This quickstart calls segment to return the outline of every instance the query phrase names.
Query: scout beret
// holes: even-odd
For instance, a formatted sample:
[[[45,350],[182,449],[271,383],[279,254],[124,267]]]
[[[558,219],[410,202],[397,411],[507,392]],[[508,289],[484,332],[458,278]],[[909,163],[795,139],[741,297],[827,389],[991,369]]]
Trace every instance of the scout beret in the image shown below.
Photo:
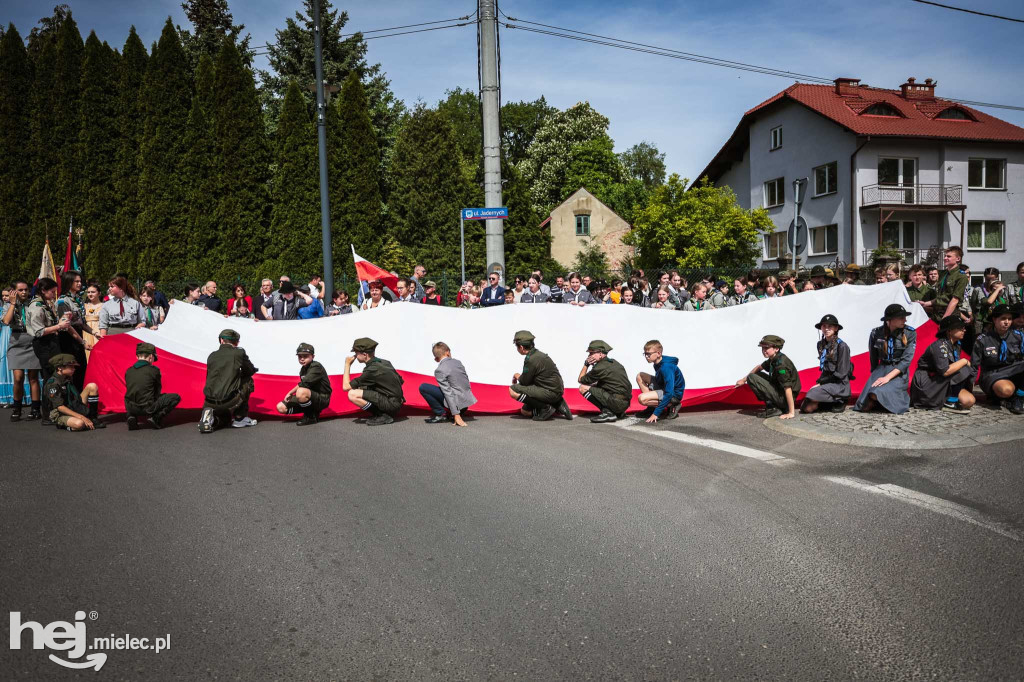
[[[1012,308],[1007,304],[998,304],[991,309],[989,316],[989,320],[994,320],[1005,315],[1014,316]]]
[[[825,274],[829,277],[835,277],[835,272],[830,268],[824,268]]]
[[[50,358],[49,363],[53,368],[58,368],[70,365],[79,365],[79,364],[73,355],[64,353],[54,355]]]
[[[939,323],[939,329],[940,333],[946,332],[955,329],[959,329],[966,328],[966,324],[958,314],[956,315],[951,315],[942,319]]]
[[[432,281],[433,280],[429,280],[423,285],[425,289],[426,288],[435,288],[437,287],[436,282]]]
[[[366,337],[358,338],[353,342],[352,351],[357,352],[369,353],[374,352],[378,344],[377,342],[370,338]]]
[[[608,353],[612,350],[611,346],[602,340],[592,340],[588,346],[588,352],[597,352]]]
[[[840,331],[844,328],[839,322],[836,316],[832,314],[825,314],[821,319],[815,326],[815,328],[820,330],[823,325],[827,324],[836,325]]]
[[[296,289],[293,284],[289,281],[281,282],[279,289],[279,293],[283,294],[287,294],[294,293]]]
[[[521,345],[535,341],[535,336],[530,332],[526,330],[522,330],[515,333],[514,338],[514,345]]]
[[[156,359],[157,353],[156,347],[153,344],[144,342],[137,344],[136,349],[136,355],[143,355],[152,354]]]
[[[910,313],[901,305],[896,303],[887,306],[881,319],[884,322],[892,319],[909,317]]]
[[[232,329],[225,329],[219,334],[218,338],[232,343],[237,343],[240,339],[240,334],[236,331]]]
[[[790,270],[786,269],[778,271],[778,278],[792,278],[793,274]]]
[[[811,271],[811,276],[825,276],[826,272],[824,267],[820,265],[814,265]]]
[[[303,285],[299,287],[299,291],[308,295],[310,293],[310,289],[308,285]]]
[[[314,348],[311,344],[305,343],[300,343],[296,351],[296,354],[308,353],[309,354],[315,354]]]
[[[780,337],[776,335],[765,335],[761,340],[758,345],[762,347],[770,346],[781,349],[784,345],[785,341]]]

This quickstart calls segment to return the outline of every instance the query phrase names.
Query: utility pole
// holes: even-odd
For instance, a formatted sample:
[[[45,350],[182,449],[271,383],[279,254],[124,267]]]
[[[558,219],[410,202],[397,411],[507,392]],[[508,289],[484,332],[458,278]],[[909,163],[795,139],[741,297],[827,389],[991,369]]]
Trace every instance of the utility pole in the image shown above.
[[[480,48],[480,74],[482,110],[485,208],[503,207],[501,171],[499,109],[500,104],[497,33],[496,0],[478,0],[478,25]],[[505,265],[503,219],[487,219],[485,229],[487,272],[497,271],[503,283],[505,275]]]
[[[312,0],[314,15],[314,36],[318,139],[322,237],[324,285],[327,297],[331,296],[334,290],[332,251],[332,244],[328,187],[326,131],[326,117],[322,55],[322,40],[320,0]]]

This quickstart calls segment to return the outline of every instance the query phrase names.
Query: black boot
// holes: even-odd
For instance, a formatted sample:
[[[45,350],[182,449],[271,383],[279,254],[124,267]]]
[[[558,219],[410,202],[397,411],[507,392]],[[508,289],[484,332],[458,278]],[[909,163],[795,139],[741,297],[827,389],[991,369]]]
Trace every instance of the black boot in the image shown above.
[[[310,410],[306,410],[302,418],[296,422],[296,426],[303,426],[317,424],[319,421],[319,413]]]
[[[10,416],[10,421],[15,422],[22,420],[22,403],[15,403]]]
[[[37,420],[42,417],[41,412],[41,405],[40,401],[32,401],[30,409],[30,415],[25,419],[30,420]]]
[[[830,407],[830,411],[833,413],[842,413],[847,409],[847,404],[845,400],[833,402]]]
[[[610,411],[603,408],[600,413],[589,420],[593,423],[609,423],[617,421],[618,417]]]
[[[545,404],[534,409],[532,419],[534,421],[547,421],[554,415],[556,411],[555,407],[549,404]]]
[[[134,431],[139,429],[139,425],[136,417],[129,415],[126,420],[126,424],[129,431]]]
[[[764,411],[759,416],[766,419],[771,417],[780,416],[782,412],[774,403],[766,401]]]
[[[567,420],[572,420],[574,416],[573,415],[566,401],[563,398],[558,405],[556,410],[561,416]]]

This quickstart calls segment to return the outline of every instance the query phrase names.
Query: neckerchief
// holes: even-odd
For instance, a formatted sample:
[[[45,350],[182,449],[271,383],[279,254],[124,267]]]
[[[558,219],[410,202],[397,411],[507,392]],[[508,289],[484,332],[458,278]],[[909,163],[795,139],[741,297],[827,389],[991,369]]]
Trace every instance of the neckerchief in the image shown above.
[[[1011,329],[1005,337],[1000,337],[1000,349],[998,358],[999,362],[1005,362],[1008,351],[1006,340],[1009,336],[1011,332],[1021,338],[1022,344],[1022,349],[1024,349],[1024,334],[1018,330]]]

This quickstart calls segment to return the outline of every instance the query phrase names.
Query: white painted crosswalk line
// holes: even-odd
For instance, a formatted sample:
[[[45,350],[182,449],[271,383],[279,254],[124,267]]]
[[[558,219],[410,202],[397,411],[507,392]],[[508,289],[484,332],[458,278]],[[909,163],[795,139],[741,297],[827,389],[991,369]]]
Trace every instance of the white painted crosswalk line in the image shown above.
[[[776,462],[788,459],[777,454],[727,442],[693,436],[684,433],[662,429],[653,428],[643,430],[646,434],[657,437],[727,452],[768,463]],[[642,420],[636,419],[631,422],[627,420],[619,421],[616,425],[630,430],[639,431],[639,429],[629,429],[633,425],[642,423]]]

